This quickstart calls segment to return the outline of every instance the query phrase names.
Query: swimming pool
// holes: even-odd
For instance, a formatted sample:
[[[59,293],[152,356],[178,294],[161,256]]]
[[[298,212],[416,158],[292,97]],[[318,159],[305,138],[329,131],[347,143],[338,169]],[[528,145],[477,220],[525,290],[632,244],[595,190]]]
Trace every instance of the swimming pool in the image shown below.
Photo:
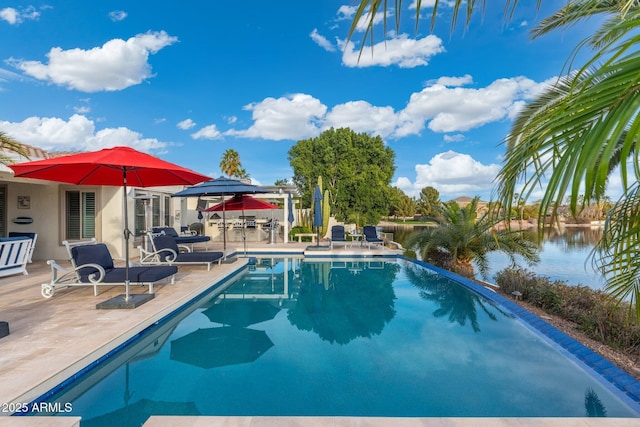
[[[592,416],[639,417],[639,404],[621,395],[611,384],[585,371],[579,362],[505,308],[451,280],[450,275],[405,260],[374,258],[316,260],[295,258],[262,258],[235,279],[224,293],[212,299],[205,299],[182,311],[172,319],[149,330],[138,340],[46,400],[73,411],[59,414],[83,416],[82,426],[139,425],[151,415],[278,415],[436,417],[576,417]]]

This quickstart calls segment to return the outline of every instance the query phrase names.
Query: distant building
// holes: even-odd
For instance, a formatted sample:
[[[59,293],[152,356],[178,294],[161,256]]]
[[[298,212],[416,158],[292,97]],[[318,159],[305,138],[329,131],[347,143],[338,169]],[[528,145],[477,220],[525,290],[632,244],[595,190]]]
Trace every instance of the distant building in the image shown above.
[[[464,208],[472,202],[473,198],[465,196],[462,196],[455,199],[450,200],[449,202],[454,202],[458,204],[462,208]],[[477,215],[478,217],[488,212],[489,207],[489,203],[485,201],[479,200],[477,206]]]

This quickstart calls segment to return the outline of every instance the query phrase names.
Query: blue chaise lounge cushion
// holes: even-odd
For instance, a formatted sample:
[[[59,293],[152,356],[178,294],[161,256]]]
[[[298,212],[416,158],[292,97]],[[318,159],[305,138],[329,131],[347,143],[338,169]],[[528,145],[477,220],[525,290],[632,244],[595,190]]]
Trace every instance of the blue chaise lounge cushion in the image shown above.
[[[174,238],[177,244],[189,244],[207,242],[211,239],[209,236],[195,235],[179,236],[175,229],[171,227],[155,227],[151,229],[153,233],[163,233],[168,236]]]
[[[167,235],[158,235],[153,238],[153,242],[156,249],[159,253],[160,258],[162,262],[192,263],[196,263],[200,262],[204,263],[217,261],[223,257],[225,253],[216,251],[192,252],[179,252],[179,248],[174,238]],[[169,251],[163,251],[163,249],[169,249],[175,252],[178,255],[174,261],[173,254]]]
[[[126,269],[123,267],[115,268],[113,260],[106,245],[102,243],[73,247],[71,252],[75,265],[79,267],[86,264],[96,264],[101,266],[105,271],[105,276],[102,282],[107,283],[125,283]],[[173,266],[139,266],[129,268],[129,278],[130,282],[141,283],[155,282],[161,280],[177,273],[177,267]],[[89,267],[79,269],[78,273],[82,282],[90,282],[90,276],[98,272],[97,268]]]

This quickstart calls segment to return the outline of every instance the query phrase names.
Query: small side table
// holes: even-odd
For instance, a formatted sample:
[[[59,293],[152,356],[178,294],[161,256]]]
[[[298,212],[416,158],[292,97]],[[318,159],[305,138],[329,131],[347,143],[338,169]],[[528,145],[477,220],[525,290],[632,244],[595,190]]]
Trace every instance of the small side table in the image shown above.
[[[360,245],[360,246],[362,245],[362,241],[363,235],[358,233],[353,233],[351,234],[350,234],[352,241],[351,239],[351,243],[350,247],[353,247],[356,243],[357,241]]]

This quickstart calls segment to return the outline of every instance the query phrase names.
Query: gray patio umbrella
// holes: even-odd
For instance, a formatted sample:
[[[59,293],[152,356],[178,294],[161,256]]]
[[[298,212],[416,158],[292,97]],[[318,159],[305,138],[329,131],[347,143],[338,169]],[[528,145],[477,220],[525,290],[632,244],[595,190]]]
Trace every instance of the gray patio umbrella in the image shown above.
[[[208,317],[210,321],[226,325],[238,327],[245,327],[272,319],[280,312],[280,308],[270,303],[269,301],[248,299],[232,300],[228,301],[224,298],[222,301],[214,305],[203,311],[203,314]]]
[[[232,179],[220,176],[222,177],[192,186],[185,189],[172,195],[172,197],[193,197],[216,196],[222,196],[242,194],[248,194],[267,193],[270,191],[260,187],[237,180]],[[226,226],[223,232],[223,247],[226,252]],[[223,223],[226,224],[226,210],[223,208]],[[223,198],[223,204],[225,203]]]
[[[237,364],[250,363],[256,360],[274,345],[264,331],[230,326],[199,329],[171,342],[170,359],[206,369]]]
[[[319,185],[316,186],[313,196],[314,207],[313,226],[316,227],[317,237],[317,246],[319,246],[320,236],[320,229],[323,224],[322,201],[323,197]]]
[[[294,221],[293,204],[292,196],[290,192],[288,195],[288,221],[290,224],[290,229]]]

